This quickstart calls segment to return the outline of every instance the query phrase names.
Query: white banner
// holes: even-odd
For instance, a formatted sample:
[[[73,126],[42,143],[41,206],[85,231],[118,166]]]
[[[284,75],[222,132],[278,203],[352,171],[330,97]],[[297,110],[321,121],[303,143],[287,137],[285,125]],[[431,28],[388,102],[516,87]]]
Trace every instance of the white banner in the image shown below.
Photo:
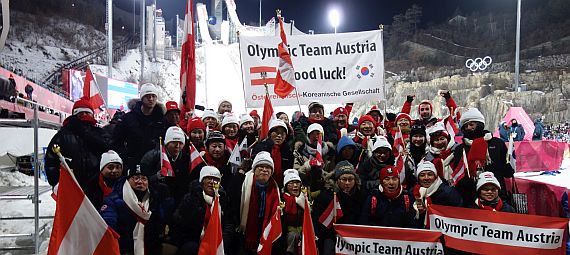
[[[373,31],[349,33],[288,36],[289,50],[295,71],[297,90],[301,104],[308,104],[313,101],[329,104],[339,104],[351,102],[376,101],[384,98],[383,89],[383,72],[384,68],[382,38],[381,31]],[[285,99],[279,98],[273,91],[279,58],[277,48],[280,41],[280,37],[256,37],[240,36],[240,49],[246,106],[256,108],[263,107],[265,92],[264,82],[268,84],[271,101],[274,106],[297,105],[296,92],[294,91]]]

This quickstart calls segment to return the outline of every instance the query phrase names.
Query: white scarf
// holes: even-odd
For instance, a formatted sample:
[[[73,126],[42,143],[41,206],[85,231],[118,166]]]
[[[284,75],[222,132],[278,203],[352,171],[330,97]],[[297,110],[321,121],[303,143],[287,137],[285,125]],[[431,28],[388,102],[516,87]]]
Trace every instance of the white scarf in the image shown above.
[[[123,199],[128,208],[137,216],[137,222],[133,231],[134,253],[136,255],[145,255],[144,242],[144,224],[150,219],[151,213],[149,209],[150,196],[150,192],[148,190],[144,196],[142,202],[138,202],[138,199],[134,191],[130,185],[128,181],[125,181],[122,191],[123,191]]]
[[[436,177],[436,180],[433,182],[431,186],[427,188],[421,187],[419,188],[420,198],[425,207],[427,213],[428,206],[430,206],[426,203],[426,199],[435,193],[443,182],[441,180],[439,177]],[[414,203],[413,208],[415,209],[416,213],[416,219],[419,219],[419,211],[416,203]],[[426,212],[426,216],[424,219],[424,226],[427,222],[427,214]]]
[[[241,215],[240,220],[240,224],[238,229],[241,233],[245,233],[247,222],[248,213],[249,209],[250,199],[252,189],[252,185],[254,185],[254,171],[249,171],[245,174],[245,178],[242,187],[241,194],[240,215]]]

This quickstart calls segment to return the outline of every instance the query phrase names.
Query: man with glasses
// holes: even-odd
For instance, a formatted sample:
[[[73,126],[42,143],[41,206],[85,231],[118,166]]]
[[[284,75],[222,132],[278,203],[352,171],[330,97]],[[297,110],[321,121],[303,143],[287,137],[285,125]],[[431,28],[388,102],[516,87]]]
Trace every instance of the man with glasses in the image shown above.
[[[170,217],[173,209],[173,202],[166,192],[162,193],[160,188],[149,188],[149,179],[141,172],[140,167],[133,169],[129,169],[129,173],[127,177],[120,180],[113,191],[103,202],[100,213],[107,224],[116,232],[120,235],[119,243],[121,254],[160,254],[162,247],[163,235],[166,222]]]
[[[274,163],[274,172],[273,177],[279,186],[283,183],[283,170],[293,168],[293,153],[287,144],[289,139],[287,126],[282,120],[272,120],[269,124],[269,136],[265,140],[261,141],[253,148],[252,155],[255,157],[259,152],[264,151],[271,153],[271,157]]]
[[[312,219],[319,219],[325,211],[328,206],[336,195],[342,209],[343,216],[335,220],[337,224],[358,224],[359,218],[361,213],[361,209],[367,193],[360,189],[360,179],[356,173],[353,165],[347,161],[341,161],[336,166],[334,170],[334,175],[335,185],[330,189],[322,190],[320,194],[314,201],[312,215]],[[336,235],[334,228],[329,228],[320,223],[315,223],[314,225],[317,242],[318,247],[322,254],[334,254]]]

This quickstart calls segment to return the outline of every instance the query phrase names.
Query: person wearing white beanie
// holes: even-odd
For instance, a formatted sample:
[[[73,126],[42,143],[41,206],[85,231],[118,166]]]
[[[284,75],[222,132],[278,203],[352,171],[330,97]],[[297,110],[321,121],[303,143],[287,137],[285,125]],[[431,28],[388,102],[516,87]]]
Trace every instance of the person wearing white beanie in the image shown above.
[[[123,162],[119,154],[112,150],[109,150],[101,155],[100,166],[100,173],[97,178],[92,179],[85,189],[85,193],[88,198],[96,208],[101,208],[102,203],[104,198],[111,194],[113,187],[118,180],[122,177],[123,173]]]
[[[139,97],[142,99],[144,96],[149,95],[153,95],[157,97],[158,97],[158,89],[154,84],[150,83],[146,83],[142,85],[141,86],[139,92]]]
[[[293,152],[287,142],[290,137],[288,135],[288,130],[285,123],[281,120],[270,120],[267,139],[257,141],[254,147],[253,145],[252,155],[255,155],[261,151],[269,152],[274,163],[273,172],[272,176],[279,186],[283,188],[284,170],[293,168],[294,159]]]
[[[212,177],[214,181],[215,181],[219,182],[221,178],[222,177],[220,172],[216,167],[210,166],[205,166],[200,170],[199,181],[201,183],[202,183],[205,177]]]
[[[252,117],[248,114],[242,114],[239,122],[240,130],[243,130],[245,134],[255,134],[255,130],[256,131],[253,117]]]
[[[286,235],[285,242],[286,240],[286,250],[287,254],[295,254],[298,249],[298,245],[302,232],[302,228],[303,224],[301,215],[302,216],[304,212],[305,194],[301,191],[302,186],[301,179],[297,170],[293,169],[284,170],[284,184],[282,196],[282,200],[284,204],[282,220],[286,230],[282,232]]]
[[[469,205],[469,207],[487,210],[516,213],[515,212],[514,208],[502,200],[499,196],[499,190],[501,190],[501,186],[499,182],[495,176],[492,172],[483,172],[479,174],[477,183],[476,188],[478,197],[473,204]]]
[[[476,108],[468,108],[461,116],[460,123],[460,127],[462,127],[469,122],[479,122],[485,125],[485,119],[482,113]]]
[[[235,115],[226,113],[225,117],[223,118],[221,126],[221,130],[224,135],[226,139],[226,143],[227,149],[232,152],[234,148],[237,144],[239,140],[238,134],[239,128],[239,121]]]
[[[262,151],[258,153],[257,154],[254,159],[252,165],[252,169],[256,172],[263,172],[262,176],[264,177],[265,182],[267,182],[273,173],[274,167],[274,162],[269,152],[263,151]],[[269,170],[267,171],[262,171],[264,170]]]
[[[425,215],[427,208],[433,204],[440,205],[459,207],[463,206],[463,200],[460,194],[452,187],[443,183],[443,181],[438,177],[436,168],[433,163],[426,161],[422,161],[417,165],[416,174],[419,183],[413,188],[413,194],[415,198],[414,208],[416,211],[416,219],[420,219],[424,225],[427,224]]]
[[[174,126],[169,128],[168,128],[165,136],[164,145],[167,152],[170,160],[174,160],[174,161],[178,159],[186,141],[186,136],[183,130],[180,127]]]
[[[374,143],[368,141],[368,148],[362,148],[366,149],[366,153],[370,156],[359,165],[358,170],[360,180],[362,184],[362,188],[366,190],[366,194],[370,192],[377,188],[380,183],[380,181],[378,177],[381,169],[391,165],[395,165],[395,158],[392,152],[392,147],[385,136],[376,136]]]
[[[218,115],[223,116],[224,113],[231,113],[232,111],[232,104],[229,100],[223,99],[219,102],[217,111]]]
[[[286,187],[289,182],[294,181],[298,181],[300,185],[301,179],[297,170],[293,169],[289,169],[284,172],[284,178],[283,185]]]
[[[217,129],[219,124],[219,119],[217,113],[212,110],[208,109],[204,111],[203,114],[201,118],[205,125],[211,130]]]

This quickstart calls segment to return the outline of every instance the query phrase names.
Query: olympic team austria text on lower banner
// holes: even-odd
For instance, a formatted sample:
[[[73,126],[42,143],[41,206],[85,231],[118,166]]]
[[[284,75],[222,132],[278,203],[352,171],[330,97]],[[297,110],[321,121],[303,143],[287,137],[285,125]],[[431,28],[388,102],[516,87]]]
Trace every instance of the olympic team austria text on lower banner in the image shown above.
[[[441,233],[434,231],[415,229],[409,229],[382,227],[363,226],[338,224],[333,226],[337,232],[336,249],[336,254],[352,255],[361,254],[389,254],[412,255],[418,254],[427,255],[437,255],[444,254],[443,247],[439,241]]]
[[[568,219],[559,218],[499,212],[485,210],[450,207],[434,205],[430,207],[429,223],[430,229],[440,231],[444,236],[446,246],[460,250],[491,255],[496,254],[564,254],[565,246],[564,234],[568,224]]]

